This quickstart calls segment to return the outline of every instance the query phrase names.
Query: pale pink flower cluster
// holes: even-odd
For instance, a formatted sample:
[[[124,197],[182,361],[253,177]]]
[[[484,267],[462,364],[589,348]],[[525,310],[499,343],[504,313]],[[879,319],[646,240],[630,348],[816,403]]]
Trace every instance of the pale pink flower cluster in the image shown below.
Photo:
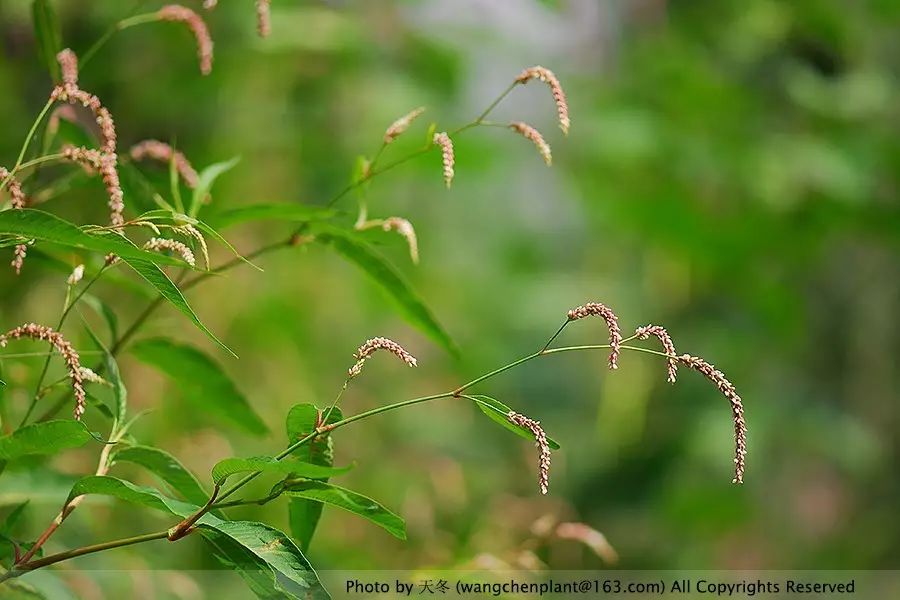
[[[201,74],[206,75],[211,74],[213,59],[213,42],[205,22],[194,10],[181,5],[173,4],[164,6],[158,11],[157,15],[161,20],[184,23],[192,32],[196,41]]]
[[[196,264],[196,259],[191,249],[185,244],[179,241],[171,239],[154,237],[144,244],[143,249],[158,252],[169,251],[177,254],[187,263],[193,268]]]
[[[701,358],[685,354],[677,357],[681,363],[699,372],[716,385],[719,390],[731,404],[733,416],[735,441],[735,476],[732,483],[742,484],[745,469],[746,443],[746,426],[742,401],[735,388],[722,372],[713,365]]]
[[[13,209],[20,209],[25,208],[26,202],[26,197],[22,189],[20,182],[4,167],[0,167],[0,183],[5,181],[10,197],[10,204]],[[27,252],[27,244],[16,244],[14,251],[14,257],[11,265],[18,276],[21,272]]]
[[[386,130],[384,136],[384,143],[388,144],[392,142],[407,130],[413,121],[421,115],[425,111],[425,107],[418,107],[393,122]]]
[[[61,69],[61,76],[64,84],[73,85],[77,85],[79,73],[78,66],[78,59],[76,54],[71,49],[67,48],[59,52],[56,56],[57,61]]]
[[[270,0],[256,0],[257,28],[259,36],[264,38],[268,36],[271,32]]]
[[[113,227],[119,228],[123,226],[124,222],[123,214],[124,210],[124,195],[118,173],[116,154],[82,147],[65,147],[62,153],[64,158],[77,163],[88,169],[96,170],[100,173],[109,198],[108,203],[111,214],[110,220]]]
[[[348,370],[348,377],[352,378],[359,375],[365,362],[378,350],[384,350],[393,354],[403,361],[411,367],[417,367],[417,360],[399,344],[387,338],[381,337],[378,337],[367,340],[363,345],[361,345],[353,356],[358,361]]]
[[[544,139],[542,135],[533,127],[523,122],[518,121],[510,123],[509,127],[513,130],[534,143],[545,163],[549,166],[552,164],[552,157],[550,145]]]
[[[509,411],[506,416],[509,421],[518,426],[528,429],[535,437],[536,445],[539,449],[540,456],[539,460],[538,479],[540,490],[542,494],[547,494],[549,487],[549,473],[551,462],[551,456],[550,447],[545,433],[539,422],[531,419],[514,411]]]
[[[177,172],[188,187],[193,189],[197,186],[199,177],[196,171],[182,152],[176,150],[169,144],[156,140],[148,139],[135,144],[130,150],[130,155],[133,160],[140,161],[148,158],[166,163],[174,162]]]
[[[617,316],[610,308],[600,303],[592,302],[569,310],[567,316],[570,322],[590,316],[600,316],[605,322],[609,331],[609,343],[611,350],[608,361],[610,369],[617,369],[622,338]]]
[[[55,101],[66,102],[73,105],[81,105],[93,112],[100,131],[101,143],[101,150],[106,153],[115,154],[117,143],[115,126],[111,115],[96,96],[80,89],[76,84],[66,83],[62,85],[55,87],[51,93],[51,99]]]
[[[545,83],[549,86],[557,108],[559,124],[562,131],[567,135],[570,127],[570,122],[568,106],[565,94],[558,79],[553,72],[546,68],[541,66],[536,66],[525,69],[516,79],[517,83],[524,84],[533,79],[539,80]]]
[[[666,329],[661,326],[655,325],[646,325],[636,329],[635,334],[639,339],[644,340],[648,339],[651,335],[658,338],[665,352],[668,356],[667,361],[667,381],[670,383],[676,383],[677,367],[677,356],[674,344]]]
[[[444,181],[448,189],[450,188],[454,177],[455,156],[452,140],[446,132],[434,133],[433,143],[441,149]]]
[[[395,231],[406,239],[409,247],[410,255],[412,262],[417,264],[419,260],[417,237],[413,225],[406,219],[397,216],[386,218],[382,224],[383,231]]]
[[[78,354],[73,347],[62,335],[51,328],[33,323],[27,323],[0,335],[0,348],[5,348],[9,341],[24,338],[48,342],[58,351],[65,361],[73,389],[76,402],[74,410],[74,419],[80,420],[85,411],[86,403],[86,398],[83,375]]]

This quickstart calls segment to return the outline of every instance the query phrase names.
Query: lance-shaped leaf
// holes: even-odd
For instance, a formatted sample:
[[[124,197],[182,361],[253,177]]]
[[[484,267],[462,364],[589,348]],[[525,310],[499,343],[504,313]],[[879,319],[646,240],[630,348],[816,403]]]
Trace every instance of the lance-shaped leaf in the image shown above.
[[[496,399],[483,395],[465,396],[472,399],[481,411],[483,413],[493,421],[508,430],[528,440],[534,440],[534,435],[530,430],[510,422],[507,415],[512,409]],[[554,440],[548,437],[547,442],[552,449],[559,449],[560,445]]]
[[[305,556],[285,534],[265,524],[246,521],[227,521],[207,512],[196,524],[200,532],[218,551],[226,552],[230,549],[227,559],[233,562],[235,558],[235,544],[242,549],[240,560],[243,570],[253,567],[261,569],[258,576],[254,577],[251,589],[258,593],[263,590],[260,586],[268,584],[267,598],[278,597],[313,599],[325,599],[330,598]],[[69,500],[84,494],[99,494],[115,497],[125,501],[155,509],[184,519],[197,512],[199,506],[167,497],[158,490],[108,476],[88,476],[76,482],[69,495]],[[252,564],[248,564],[247,556],[255,557]]]
[[[288,505],[290,529],[293,537],[298,543],[303,551],[307,551],[321,516],[324,504],[302,498],[291,498]],[[292,407],[286,418],[286,431],[289,443],[294,443],[311,433],[319,424],[321,411],[313,404],[303,403]],[[333,466],[333,438],[329,432],[315,437],[309,443],[302,446],[293,454],[303,461],[325,466]],[[327,419],[327,424],[332,424],[343,419],[340,408],[334,407]]]
[[[139,249],[127,239],[115,234],[100,235],[86,232],[74,225],[48,213],[32,209],[0,211],[0,235],[12,235],[27,239],[35,239],[105,254],[114,254],[122,259],[144,279],[154,287],[158,293],[192,321],[196,326],[215,342],[231,353],[228,348],[212,334],[200,320],[177,287],[159,267],[159,264],[185,267],[186,263],[176,258]]]
[[[142,466],[160,478],[186,500],[194,504],[201,505],[205,503],[209,496],[198,479],[174,456],[163,450],[154,447],[137,445],[123,448],[112,456],[114,464],[118,463],[127,462]]]
[[[356,492],[323,481],[301,480],[282,482],[285,495],[302,498],[335,506],[342,508],[366,519],[381,527],[399,539],[406,539],[405,523],[403,519],[377,502]]]
[[[140,340],[130,350],[138,359],[159,369],[174,380],[184,397],[196,407],[198,414],[210,413],[255,435],[263,435],[269,430],[250,405],[246,398],[216,362],[196,348],[161,338]]]
[[[44,422],[27,425],[6,436],[0,437],[0,460],[10,460],[29,455],[47,455],[54,454],[63,450],[82,446],[93,437],[81,421],[67,420],[53,420]]]
[[[185,266],[184,261],[164,255],[150,252],[140,249],[123,237],[112,233],[103,234],[86,232],[77,226],[56,216],[39,210],[23,209],[0,211],[0,234],[17,236],[22,238],[39,240],[104,254],[112,253],[123,259],[134,259],[175,266]]]
[[[327,478],[340,475],[349,471],[353,466],[341,467],[330,467],[289,459],[279,461],[273,457],[261,456],[260,457],[238,458],[228,458],[218,462],[212,469],[212,477],[215,484],[220,485],[230,476],[238,473],[257,472],[288,474],[293,474],[297,477],[316,478]]]
[[[49,0],[34,0],[32,8],[33,25],[39,53],[54,82],[61,81],[60,68],[56,59],[56,55],[62,48],[62,37],[60,24],[52,4]]]
[[[316,239],[331,246],[340,254],[358,267],[385,290],[406,320],[452,354],[458,356],[458,349],[448,334],[438,322],[430,310],[396,267],[369,245],[336,228],[331,227],[323,228],[322,232],[317,233]]]
[[[239,155],[229,160],[212,164],[201,171],[198,176],[198,181],[193,193],[191,202],[188,213],[191,217],[195,217],[203,203],[205,202],[216,179],[236,166],[240,160]]]

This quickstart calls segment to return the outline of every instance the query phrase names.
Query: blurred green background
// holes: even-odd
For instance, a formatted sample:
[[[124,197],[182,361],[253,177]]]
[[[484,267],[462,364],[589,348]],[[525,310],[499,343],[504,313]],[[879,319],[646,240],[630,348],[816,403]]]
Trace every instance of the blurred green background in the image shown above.
[[[318,569],[451,567],[500,561],[516,567],[598,568],[607,564],[588,549],[567,541],[534,541],[537,520],[582,521],[604,533],[625,568],[897,568],[900,554],[897,358],[900,347],[900,208],[898,204],[898,3],[886,1],[741,0],[508,1],[274,1],[272,37],[257,38],[252,2],[225,2],[206,17],[216,44],[212,75],[199,76],[194,42],[184,27],[166,23],[139,26],[115,36],[81,73],[81,86],[99,96],[115,117],[122,150],[145,137],[172,141],[199,167],[240,154],[241,163],[217,182],[210,212],[261,202],[323,203],[349,182],[357,156],[374,153],[389,122],[420,104],[429,110],[385,156],[389,161],[422,144],[429,121],[449,130],[476,116],[526,66],[541,64],[555,70],[568,94],[573,126],[567,139],[558,131],[551,95],[541,83],[520,87],[495,111],[494,120],[522,119],[539,128],[553,147],[554,167],[546,168],[530,143],[503,129],[479,128],[456,138],[457,174],[452,190],[443,188],[438,154],[429,153],[375,179],[368,191],[371,217],[406,216],[417,228],[423,261],[414,267],[399,236],[375,232],[369,239],[401,267],[463,351],[457,361],[404,322],[379,288],[327,248],[314,245],[261,258],[265,273],[239,268],[188,293],[199,316],[241,356],[235,361],[191,329],[182,315],[165,308],[144,331],[192,341],[220,359],[273,432],[255,439],[185,404],[167,380],[125,355],[121,359],[133,407],[155,409],[135,429],[140,441],[168,449],[203,477],[221,457],[269,453],[283,446],[283,416],[295,402],[330,402],[358,344],[377,334],[397,339],[420,359],[415,372],[386,359],[372,361],[342,401],[345,413],[446,389],[540,347],[573,305],[600,300],[617,310],[624,330],[651,322],[666,325],[679,351],[703,356],[725,371],[744,398],[750,439],[746,485],[732,486],[732,428],[728,403],[699,375],[682,369],[676,386],[666,384],[664,362],[628,352],[610,373],[600,352],[553,356],[498,377],[478,389],[539,420],[564,448],[554,455],[550,496],[537,494],[533,445],[497,429],[469,404],[443,400],[349,426],[336,435],[337,463],[359,462],[343,482],[399,511],[408,521],[410,540],[402,543],[351,515],[328,508],[309,554]],[[0,0],[0,163],[9,166],[52,85],[37,57],[26,0]],[[27,321],[56,322],[66,274],[36,254],[20,279],[0,268],[0,330]],[[93,502],[71,518],[47,548],[63,548],[159,528],[166,520],[129,506]],[[90,446],[34,468],[28,526],[36,532],[56,513],[67,489],[36,469],[74,476],[90,471],[98,449]],[[58,1],[65,44],[82,53],[135,2]],[[114,569],[212,567],[199,542],[190,540],[165,553],[141,546],[66,564]],[[104,222],[103,187],[89,180],[40,207],[80,223]],[[22,407],[40,366],[40,360],[4,360],[8,403]],[[269,223],[228,229],[228,239],[244,252],[289,233],[290,226]],[[103,283],[97,290],[127,324],[148,300]],[[603,343],[603,324],[587,321],[565,331],[565,343]],[[287,527],[284,503],[235,513]],[[29,473],[5,473],[0,500],[9,506]],[[141,165],[166,194],[166,170]],[[66,333],[86,344],[82,328],[73,320]],[[353,222],[353,195],[338,204]],[[218,246],[213,263],[229,259]]]

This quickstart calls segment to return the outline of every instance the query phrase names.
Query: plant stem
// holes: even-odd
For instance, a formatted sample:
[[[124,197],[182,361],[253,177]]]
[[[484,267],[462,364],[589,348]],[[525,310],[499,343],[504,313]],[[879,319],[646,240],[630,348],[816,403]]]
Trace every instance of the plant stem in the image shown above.
[[[42,558],[18,565],[0,576],[0,582],[17,577],[25,573],[63,561],[93,553],[155,540],[164,539],[168,536],[168,531],[161,531],[95,544],[50,555]]]
[[[37,129],[52,106],[54,102],[50,99],[48,100],[32,124],[27,134],[13,169],[11,169],[8,176],[2,181],[0,181],[0,191],[2,191],[12,177],[17,173],[21,166],[28,148],[35,134]]]
[[[158,21],[160,20],[157,13],[155,12],[131,16],[116,23],[111,27],[80,57],[79,62],[82,69],[111,38],[118,32],[133,26]]]

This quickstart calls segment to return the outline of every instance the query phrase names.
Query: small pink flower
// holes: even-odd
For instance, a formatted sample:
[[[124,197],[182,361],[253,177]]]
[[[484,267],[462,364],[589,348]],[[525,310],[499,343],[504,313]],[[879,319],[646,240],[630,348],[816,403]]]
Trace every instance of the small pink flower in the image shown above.
[[[553,72],[541,66],[535,66],[524,70],[516,79],[517,83],[524,84],[533,79],[539,80],[547,84],[550,88],[557,108],[559,124],[562,131],[567,135],[570,127],[570,122],[568,106],[565,94],[557,78]]]
[[[62,335],[51,328],[33,323],[27,323],[9,331],[4,334],[0,335],[0,348],[5,348],[10,340],[25,338],[48,342],[58,351],[65,361],[73,389],[76,402],[74,410],[74,419],[80,420],[85,411],[86,403],[83,374],[78,354],[73,347]]]
[[[455,162],[454,147],[451,139],[446,132],[440,132],[434,134],[433,142],[441,149],[442,155],[443,175],[445,183],[448,189],[450,188],[455,174],[454,170]]]
[[[534,143],[543,159],[549,167],[552,163],[552,158],[550,146],[544,139],[542,135],[533,127],[523,122],[513,122],[508,127]]]
[[[609,369],[617,369],[618,365],[617,361],[620,353],[620,347],[622,339],[617,317],[613,311],[603,304],[591,302],[568,311],[567,317],[571,321],[578,320],[588,316],[599,316],[605,321],[609,331],[609,343],[611,350],[609,357]]]
[[[417,367],[417,360],[397,343],[387,338],[381,337],[378,337],[367,340],[362,346],[361,345],[353,356],[358,362],[350,368],[348,372],[348,377],[352,378],[359,375],[365,362],[378,350],[384,350],[392,353],[411,367]]]
[[[0,183],[6,182],[6,187],[10,196],[10,204],[13,209],[23,209],[26,205],[26,197],[22,189],[20,182],[4,167],[0,167]],[[18,276],[21,272],[27,252],[27,244],[16,244],[14,251],[14,258],[11,264]]]
[[[735,388],[723,373],[702,358],[685,354],[677,357],[681,363],[697,371],[714,384],[730,403],[732,408],[735,437],[735,476],[732,483],[742,484],[745,468],[745,457],[747,453],[746,438],[746,426],[742,401]]]

